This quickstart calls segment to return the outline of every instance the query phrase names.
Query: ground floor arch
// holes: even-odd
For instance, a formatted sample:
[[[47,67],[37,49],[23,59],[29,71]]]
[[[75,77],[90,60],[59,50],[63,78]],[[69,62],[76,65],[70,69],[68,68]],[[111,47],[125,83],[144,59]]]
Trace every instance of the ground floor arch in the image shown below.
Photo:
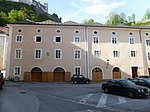
[[[101,68],[99,67],[94,67],[92,70],[92,81],[94,82],[98,82],[102,81],[103,77],[103,73]]]
[[[38,67],[35,67],[31,69],[31,82],[41,82],[42,80],[42,69]]]
[[[114,67],[112,71],[113,79],[121,79],[121,71],[119,67]]]
[[[56,82],[60,82],[65,81],[65,71],[62,67],[58,67],[54,69],[53,74],[53,81]]]

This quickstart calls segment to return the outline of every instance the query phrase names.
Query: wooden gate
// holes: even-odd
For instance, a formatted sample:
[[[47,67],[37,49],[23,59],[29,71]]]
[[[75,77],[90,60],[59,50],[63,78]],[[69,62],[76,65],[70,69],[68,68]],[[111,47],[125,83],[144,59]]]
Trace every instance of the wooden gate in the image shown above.
[[[121,79],[121,72],[119,68],[117,67],[116,66],[113,70],[113,79]]]
[[[97,67],[95,67],[92,71],[92,81],[94,82],[98,82],[102,81],[103,77],[102,76],[102,72],[101,68]]]

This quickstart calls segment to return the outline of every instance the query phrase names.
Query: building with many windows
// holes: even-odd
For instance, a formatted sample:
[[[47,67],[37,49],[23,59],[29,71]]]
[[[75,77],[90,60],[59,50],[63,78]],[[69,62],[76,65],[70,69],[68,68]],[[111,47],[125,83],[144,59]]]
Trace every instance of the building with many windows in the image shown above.
[[[92,25],[72,24],[67,23],[57,24],[48,24],[30,23],[24,22],[26,23],[21,23],[7,24],[10,28],[9,41],[9,51],[7,67],[7,77],[13,78],[15,77],[19,77],[19,80],[32,81],[48,81],[46,82],[55,81],[69,81],[71,76],[74,74],[82,74],[86,77],[88,77],[94,81],[99,81],[107,79],[115,79],[136,77],[140,75],[150,75],[150,29],[148,28],[121,26]]]

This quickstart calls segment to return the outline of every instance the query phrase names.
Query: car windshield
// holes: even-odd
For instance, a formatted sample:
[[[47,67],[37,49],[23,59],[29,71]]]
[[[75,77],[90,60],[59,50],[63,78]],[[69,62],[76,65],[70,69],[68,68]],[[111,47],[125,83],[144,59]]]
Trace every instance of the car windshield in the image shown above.
[[[150,83],[150,79],[144,79],[149,83]]]
[[[131,82],[133,81],[127,80],[122,80],[123,84],[126,86],[135,86],[135,83]]]

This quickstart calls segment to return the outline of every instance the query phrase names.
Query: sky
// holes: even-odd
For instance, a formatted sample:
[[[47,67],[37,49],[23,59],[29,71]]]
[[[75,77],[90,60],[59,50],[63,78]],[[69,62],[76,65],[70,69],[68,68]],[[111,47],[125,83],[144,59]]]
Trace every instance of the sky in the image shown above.
[[[134,13],[135,13],[137,22],[138,21],[141,20],[141,19],[144,15],[147,9],[150,9],[150,0],[38,0],[41,4],[48,3],[48,12],[51,14],[55,13],[60,17],[62,18],[62,22],[70,21],[74,21],[79,23],[83,23],[86,20],[92,19],[96,22],[103,23],[103,24],[105,23],[110,12],[114,12],[118,14],[119,14],[122,12],[126,14],[126,18],[128,21],[128,16],[131,16],[133,12]]]

